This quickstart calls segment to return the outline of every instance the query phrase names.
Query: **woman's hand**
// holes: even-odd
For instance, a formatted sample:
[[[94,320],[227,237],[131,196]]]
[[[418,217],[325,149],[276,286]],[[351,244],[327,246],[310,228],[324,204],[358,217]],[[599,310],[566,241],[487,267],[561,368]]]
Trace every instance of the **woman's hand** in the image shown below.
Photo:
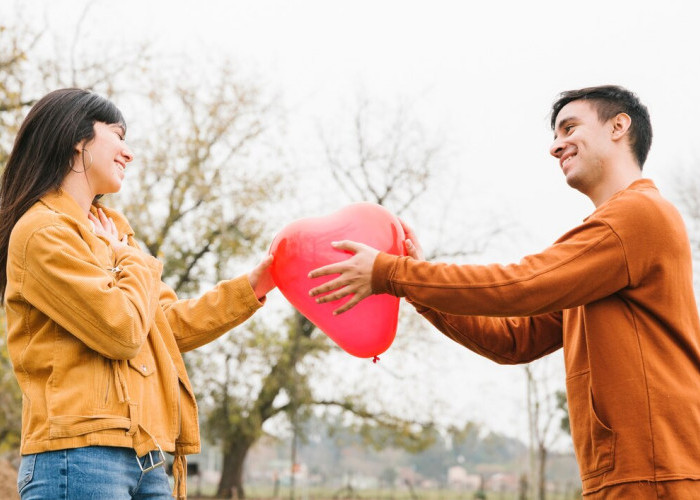
[[[108,218],[104,213],[102,209],[97,210],[99,217],[95,217],[92,213],[88,213],[88,219],[92,222],[94,231],[97,235],[105,238],[115,250],[126,247],[127,245],[127,235],[124,235],[120,240],[116,226],[112,218]]]
[[[276,286],[272,279],[269,268],[273,260],[273,255],[267,255],[247,276],[252,287],[258,299],[262,298]]]

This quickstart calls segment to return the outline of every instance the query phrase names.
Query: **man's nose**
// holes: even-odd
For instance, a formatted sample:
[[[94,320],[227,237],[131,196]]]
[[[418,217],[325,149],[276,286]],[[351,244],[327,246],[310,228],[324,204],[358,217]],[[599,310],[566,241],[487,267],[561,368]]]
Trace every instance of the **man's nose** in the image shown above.
[[[564,149],[564,147],[559,139],[555,139],[550,148],[550,154],[555,157],[558,158],[560,157]]]

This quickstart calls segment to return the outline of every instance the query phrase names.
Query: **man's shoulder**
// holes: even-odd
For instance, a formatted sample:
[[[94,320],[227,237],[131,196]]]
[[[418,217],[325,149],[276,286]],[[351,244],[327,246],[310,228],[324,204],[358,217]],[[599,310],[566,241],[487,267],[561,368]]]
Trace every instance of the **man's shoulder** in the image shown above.
[[[627,189],[620,193],[594,213],[594,217],[603,221],[625,240],[642,240],[647,244],[653,241],[661,242],[665,241],[671,247],[671,240],[678,238],[683,241],[687,239],[685,228],[681,215],[674,205],[663,197],[653,184],[643,184],[637,188]]]
[[[679,218],[678,210],[667,200],[663,197],[653,183],[649,182],[639,182],[618,193],[596,211],[593,216],[616,222],[643,220],[651,221],[655,219],[663,220],[670,218],[674,219]]]

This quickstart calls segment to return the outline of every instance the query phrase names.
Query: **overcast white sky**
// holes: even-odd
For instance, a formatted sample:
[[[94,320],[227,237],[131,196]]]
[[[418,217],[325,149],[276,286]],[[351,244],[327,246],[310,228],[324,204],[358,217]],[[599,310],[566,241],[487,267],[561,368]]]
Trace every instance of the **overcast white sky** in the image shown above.
[[[656,137],[644,172],[671,198],[674,176],[698,158],[700,66],[698,62],[700,32],[697,28],[698,10],[694,2],[635,0],[590,0],[583,2],[501,0],[497,1],[323,0],[198,0],[124,0],[95,2],[89,13],[90,32],[113,44],[128,44],[143,37],[156,42],[162,51],[228,54],[243,67],[258,73],[270,87],[280,92],[293,126],[289,148],[294,159],[304,162],[304,135],[315,133],[315,123],[353,104],[359,88],[370,98],[392,103],[402,99],[413,103],[414,114],[428,129],[443,134],[449,142],[450,164],[441,181],[465,193],[456,207],[454,231],[469,229],[459,225],[462,211],[464,221],[496,216],[509,227],[509,243],[493,248],[483,261],[512,261],[546,246],[592,211],[592,203],[566,185],[555,160],[547,154],[552,137],[548,125],[548,108],[559,91],[604,83],[621,84],[637,92],[650,109]],[[461,395],[447,411],[458,417],[477,419],[504,433],[526,428],[523,412],[524,386],[520,369],[499,367],[445,341],[444,372],[434,375],[436,390]],[[26,1],[22,3],[48,12],[53,31],[77,17],[85,4],[84,0]],[[424,198],[416,209],[428,213],[436,198]],[[338,207],[320,191],[316,194],[330,212]],[[385,357],[390,368],[390,351]]]

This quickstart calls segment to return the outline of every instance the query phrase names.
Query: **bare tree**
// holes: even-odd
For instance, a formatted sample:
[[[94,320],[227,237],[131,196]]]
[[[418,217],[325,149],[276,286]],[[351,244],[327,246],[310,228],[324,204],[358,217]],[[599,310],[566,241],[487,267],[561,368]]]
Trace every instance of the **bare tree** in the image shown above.
[[[336,184],[350,202],[367,201],[382,205],[399,216],[421,219],[427,214],[431,228],[438,237],[433,248],[425,248],[427,260],[446,259],[458,259],[481,254],[504,227],[500,224],[492,224],[484,227],[471,227],[469,232],[461,228],[458,234],[448,230],[451,219],[450,214],[460,200],[459,192],[453,192],[456,186],[436,185],[437,173],[445,171],[448,161],[444,138],[429,130],[414,115],[411,102],[403,100],[392,106],[378,101],[372,101],[360,92],[354,111],[348,120],[335,120],[334,125],[321,124],[318,128],[325,155],[325,163]],[[465,224],[463,217],[459,222]]]
[[[4,166],[23,115],[36,99],[27,89],[27,83],[32,72],[32,66],[31,61],[33,50],[41,38],[43,32],[20,19],[9,25],[10,19],[0,20],[0,75],[0,173]]]
[[[541,500],[546,500],[546,476],[547,460],[551,449],[561,437],[561,400],[559,395],[561,391],[552,390],[551,381],[553,377],[551,364],[549,359],[546,358],[523,366],[526,377],[528,418],[530,445],[530,485],[532,497]]]
[[[244,498],[243,479],[243,466],[245,457],[251,447],[263,434],[263,424],[277,416],[283,416],[291,425],[294,438],[298,437],[299,424],[309,416],[313,408],[332,408],[354,416],[358,432],[374,445],[387,442],[387,438],[403,446],[424,446],[427,441],[421,437],[420,430],[429,423],[414,422],[383,410],[370,409],[361,394],[352,394],[347,391],[336,399],[320,398],[314,394],[312,380],[319,375],[315,364],[335,348],[322,332],[317,332],[313,324],[298,313],[294,313],[277,329],[253,321],[235,335],[228,337],[223,346],[225,354],[223,369],[228,375],[225,383],[217,383],[211,375],[197,386],[208,388],[202,396],[206,407],[207,431],[210,439],[220,441],[224,449],[224,464],[217,496],[229,496],[233,490],[239,498]],[[364,179],[356,185],[358,190],[353,196],[381,203],[391,203],[393,189],[399,192],[414,178],[397,175],[385,177],[377,176],[377,170],[386,171],[397,157],[382,154],[366,144],[363,151],[372,161],[367,163],[363,172]],[[425,158],[419,168],[428,176],[432,165]],[[403,172],[410,172],[413,167],[408,158],[403,158]],[[413,197],[419,196],[424,188],[412,185]],[[390,430],[379,441],[378,429]],[[355,129],[358,134],[368,134],[367,130],[360,127]],[[413,149],[420,149],[422,143],[414,141]],[[357,143],[366,141],[368,137],[354,138]],[[349,166],[348,171],[342,175],[353,175]],[[402,142],[402,137],[396,137],[397,144]],[[335,179],[341,186],[342,176]],[[393,130],[394,134],[401,136],[400,131]],[[374,144],[386,145],[383,141]]]
[[[419,122],[411,117],[408,105],[399,105],[385,113],[381,112],[378,105],[374,105],[364,96],[359,101],[349,132],[338,134],[338,130],[332,129],[334,141],[329,136],[327,127],[320,128],[320,132],[331,174],[340,188],[352,201],[370,201],[385,206],[397,214],[401,214],[428,190],[431,175],[440,161],[441,142],[429,140],[426,133]]]
[[[168,78],[156,77],[149,87],[157,91],[145,93],[143,107],[156,122],[140,121],[138,127],[156,131],[135,142],[133,147],[141,152],[141,168],[118,199],[145,248],[164,262],[163,276],[181,297],[195,294],[208,284],[230,277],[237,269],[236,262],[262,252],[266,234],[266,216],[283,195],[282,174],[258,162],[265,147],[263,137],[270,133],[270,124],[276,121],[274,99],[263,95],[261,88],[235,73],[233,64],[226,62],[214,67],[202,68],[201,81],[184,74]],[[276,395],[287,383],[289,372],[295,367],[296,355],[262,323],[250,322],[201,352],[189,353],[186,359],[203,409],[205,434],[214,442],[220,443],[224,457],[218,496],[230,497],[232,489],[243,499],[243,466],[248,449],[262,434],[262,424],[281,410],[273,405]],[[244,365],[245,373],[260,383],[260,393],[238,396],[246,385],[238,376],[238,363]]]
[[[696,178],[694,165],[680,170],[675,178],[673,195],[677,198],[679,208],[683,214],[688,231],[696,270],[700,264],[700,183]],[[700,274],[696,272],[694,275],[694,281],[696,292],[700,292]]]
[[[277,167],[280,158],[271,143],[275,142],[274,124],[280,120],[279,105],[252,80],[241,75],[228,60],[203,66],[178,62],[191,71],[173,72],[154,65],[158,72],[128,62],[130,57],[140,58],[144,50],[90,52],[80,41],[91,12],[87,6],[67,39],[54,34],[54,47],[66,47],[49,62],[25,50],[27,66],[17,73],[17,85],[29,80],[26,71],[37,72],[35,89],[22,88],[21,98],[8,101],[16,114],[0,132],[3,138],[15,135],[12,129],[32,101],[53,87],[72,85],[93,88],[108,95],[120,94],[120,107],[138,109],[138,113],[127,114],[130,141],[137,156],[123,192],[112,201],[124,210],[144,248],[164,262],[163,278],[182,296],[194,295],[217,280],[229,277],[239,269],[239,263],[261,252],[269,239],[267,218],[285,196],[284,176]],[[275,417],[298,423],[315,407],[334,408],[354,417],[358,432],[379,446],[390,442],[416,448],[425,442],[420,432],[424,425],[372,405],[360,394],[345,393],[333,398],[315,396],[312,381],[320,375],[319,362],[337,348],[300,315],[294,314],[279,323],[252,321],[198,353],[186,357],[201,405],[205,434],[221,445],[224,455],[224,468],[218,490],[219,496],[230,496],[232,490],[243,499],[243,468],[248,450],[264,434],[263,425]],[[353,186],[352,198],[377,201],[399,214],[424,193],[439,155],[439,143],[430,144],[411,120],[399,111],[391,127],[377,131],[366,127],[359,111],[353,141],[361,149],[362,175],[354,178],[354,163],[345,163],[347,170],[336,178],[340,186]],[[138,74],[130,81],[121,70],[128,68]],[[389,429],[380,437],[376,429]]]

